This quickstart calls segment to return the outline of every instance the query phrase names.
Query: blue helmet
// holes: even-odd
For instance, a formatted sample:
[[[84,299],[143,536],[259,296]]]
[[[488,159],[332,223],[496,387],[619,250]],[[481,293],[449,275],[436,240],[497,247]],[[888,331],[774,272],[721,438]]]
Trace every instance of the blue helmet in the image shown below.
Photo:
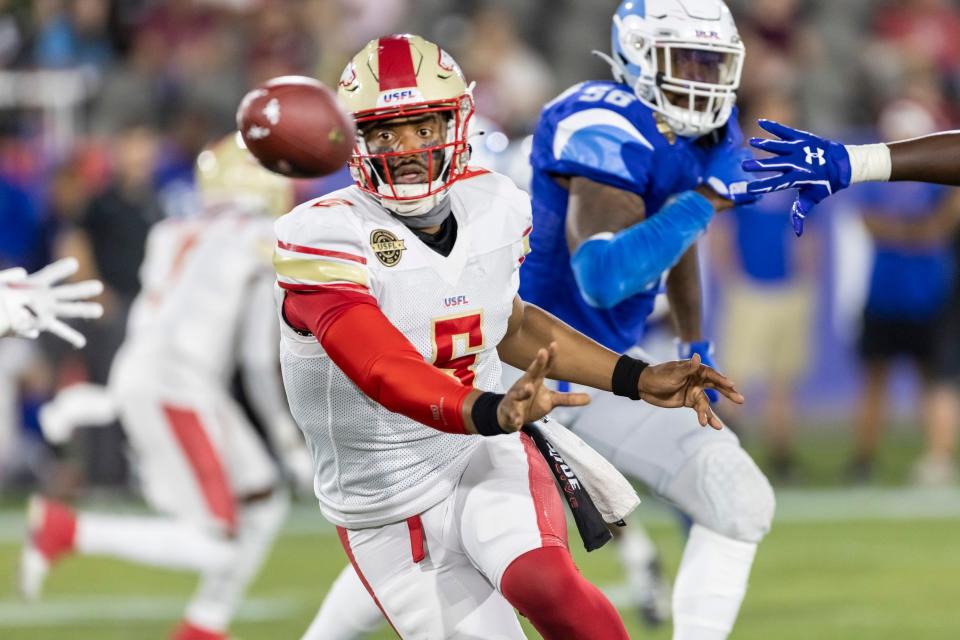
[[[623,0],[613,17],[612,36],[612,57],[605,56],[618,80],[630,85],[643,103],[663,116],[668,125],[679,135],[694,137],[703,135],[726,124],[734,105],[742,71],[744,48],[731,13],[722,0]]]

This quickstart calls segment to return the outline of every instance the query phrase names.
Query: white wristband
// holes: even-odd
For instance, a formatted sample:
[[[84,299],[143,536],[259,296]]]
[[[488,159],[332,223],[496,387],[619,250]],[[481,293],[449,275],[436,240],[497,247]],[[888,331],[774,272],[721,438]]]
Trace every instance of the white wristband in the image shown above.
[[[883,143],[863,145],[850,145],[844,146],[848,153],[851,167],[851,184],[866,182],[884,182],[889,181],[892,169],[891,153],[889,147]]]

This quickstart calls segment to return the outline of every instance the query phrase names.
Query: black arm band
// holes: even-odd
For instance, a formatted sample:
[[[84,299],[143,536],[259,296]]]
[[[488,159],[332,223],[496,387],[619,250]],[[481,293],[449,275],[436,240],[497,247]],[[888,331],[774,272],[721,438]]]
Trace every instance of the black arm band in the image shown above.
[[[471,411],[471,416],[475,429],[479,435],[488,436],[501,435],[505,433],[501,428],[497,416],[497,411],[499,404],[504,397],[504,394],[498,394],[490,392],[483,392],[480,396],[476,398]]]
[[[634,400],[640,400],[639,385],[639,380],[642,372],[650,363],[630,357],[626,355],[622,355],[617,362],[612,377],[612,392],[616,395],[630,398]]]

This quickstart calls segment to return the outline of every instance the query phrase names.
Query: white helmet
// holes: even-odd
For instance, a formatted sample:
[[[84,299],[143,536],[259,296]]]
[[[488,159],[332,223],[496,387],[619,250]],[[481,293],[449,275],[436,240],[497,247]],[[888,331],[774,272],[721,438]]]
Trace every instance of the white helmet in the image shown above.
[[[724,125],[729,118],[735,102],[743,65],[744,49],[731,13],[722,0],[623,0],[613,17],[612,38],[612,58],[605,56],[618,80],[630,85],[643,103],[661,115],[676,134],[691,137],[701,136]]]

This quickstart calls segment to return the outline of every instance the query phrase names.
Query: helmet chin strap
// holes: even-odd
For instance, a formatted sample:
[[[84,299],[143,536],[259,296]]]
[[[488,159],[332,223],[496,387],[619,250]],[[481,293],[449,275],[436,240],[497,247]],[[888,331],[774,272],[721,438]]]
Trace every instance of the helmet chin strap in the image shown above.
[[[397,212],[390,207],[387,207],[391,214],[405,225],[413,229],[424,229],[441,225],[451,213],[451,203],[450,199],[445,192],[425,199],[428,203],[434,203],[432,207],[423,213],[415,214],[402,214]],[[422,206],[423,203],[417,201],[416,205]],[[404,203],[394,202],[390,204],[406,204]],[[383,200],[382,204],[387,205],[387,201]]]

